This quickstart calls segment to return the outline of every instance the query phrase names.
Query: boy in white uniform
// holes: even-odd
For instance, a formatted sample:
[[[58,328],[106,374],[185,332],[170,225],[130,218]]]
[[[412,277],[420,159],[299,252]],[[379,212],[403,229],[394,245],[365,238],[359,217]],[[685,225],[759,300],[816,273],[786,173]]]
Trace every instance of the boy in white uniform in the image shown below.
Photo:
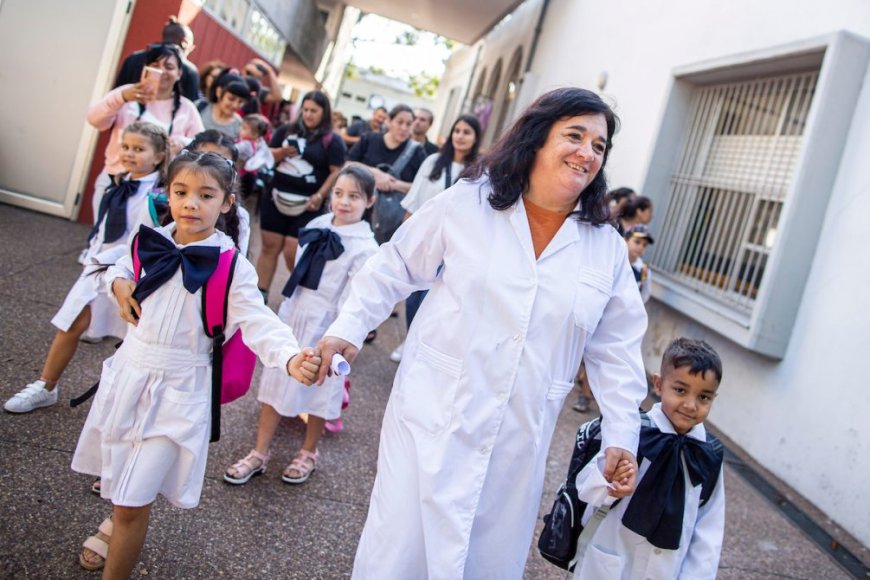
[[[703,422],[712,407],[722,375],[722,366],[718,354],[705,341],[680,338],[670,343],[663,356],[660,374],[654,375],[655,392],[662,399],[648,412],[649,422],[642,427],[638,452],[639,468],[638,487],[632,496],[616,503],[601,472],[604,464],[603,454],[599,453],[578,474],[576,482],[579,499],[588,504],[581,523],[587,527],[598,506],[612,506],[598,526],[590,529],[591,537],[581,536],[579,560],[574,571],[574,579],[703,579],[716,577],[723,538],[725,506],[721,443],[706,432]]]

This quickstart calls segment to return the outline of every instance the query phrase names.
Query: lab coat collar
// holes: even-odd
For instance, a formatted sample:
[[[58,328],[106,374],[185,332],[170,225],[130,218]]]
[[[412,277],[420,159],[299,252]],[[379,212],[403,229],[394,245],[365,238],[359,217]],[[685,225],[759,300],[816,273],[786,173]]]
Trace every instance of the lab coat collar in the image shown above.
[[[369,223],[364,220],[350,225],[340,226],[335,226],[332,222],[334,216],[331,212],[312,219],[307,225],[308,228],[326,228],[335,231],[342,237],[369,239],[374,239],[374,234]]]
[[[572,212],[567,218],[542,253],[539,260],[546,259],[568,246],[579,241],[578,223]],[[511,217],[511,223],[520,241],[533,263],[536,262],[529,224],[524,202],[522,195],[515,205]],[[577,212],[581,209],[579,200],[573,211]]]

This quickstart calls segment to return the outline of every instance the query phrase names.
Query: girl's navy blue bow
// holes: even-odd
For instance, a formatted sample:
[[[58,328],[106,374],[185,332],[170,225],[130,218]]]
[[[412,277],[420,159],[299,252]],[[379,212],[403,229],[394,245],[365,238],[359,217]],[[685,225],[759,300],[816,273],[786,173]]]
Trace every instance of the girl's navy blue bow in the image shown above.
[[[109,243],[116,241],[124,235],[127,229],[127,200],[138,191],[139,181],[133,180],[122,180],[118,183],[110,186],[106,190],[101,200],[95,225],[88,237],[89,241],[98,234],[100,225],[105,217],[104,242]]]
[[[302,228],[299,233],[299,244],[306,246],[304,251],[282,293],[285,297],[290,297],[298,285],[314,290],[318,289],[320,280],[327,261],[337,259],[344,251],[340,236],[332,230],[325,228]]]
[[[711,476],[718,476],[718,471],[721,467],[721,460],[710,443],[682,435],[663,433],[655,427],[642,427],[638,455],[650,460],[650,465],[637,487],[621,520],[625,526],[645,538],[656,547],[671,550],[679,549],[685,505],[685,476],[681,456],[685,461],[693,487],[710,481]]]
[[[193,293],[203,286],[214,271],[218,263],[220,252],[219,247],[195,245],[180,249],[169,239],[145,225],[141,225],[138,234],[138,256],[145,274],[137,283],[132,296],[140,303],[172,277],[180,265],[182,270],[183,284],[188,292]]]

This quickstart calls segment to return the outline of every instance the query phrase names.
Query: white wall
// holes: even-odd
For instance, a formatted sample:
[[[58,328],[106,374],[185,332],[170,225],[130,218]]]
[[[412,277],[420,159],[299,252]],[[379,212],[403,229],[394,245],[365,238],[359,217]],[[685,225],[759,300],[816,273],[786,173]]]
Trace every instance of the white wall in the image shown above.
[[[339,92],[333,100],[334,104],[333,109],[339,111],[345,115],[349,122],[353,115],[358,115],[365,119],[370,119],[372,114],[373,110],[368,108],[368,99],[372,94],[380,95],[385,101],[384,105],[388,111],[397,104],[405,104],[413,108],[423,107],[431,110],[434,104],[433,100],[419,97],[414,94],[399,90],[391,86],[371,81],[364,78],[345,78],[341,85]],[[366,101],[358,102],[357,96],[363,97]],[[352,95],[349,99],[341,94],[348,93]]]
[[[870,354],[870,308],[857,300],[870,285],[866,254],[866,216],[870,210],[870,188],[866,160],[870,158],[870,83],[865,82],[840,167],[817,248],[811,272],[784,360],[775,362],[745,350],[661,304],[651,303],[651,325],[645,349],[649,369],[657,369],[661,352],[670,339],[679,335],[704,336],[719,350],[725,364],[725,380],[710,419],[766,467],[785,480],[863,542],[870,545],[870,497],[862,485],[870,471],[870,387],[860,362]],[[845,29],[870,38],[870,3],[841,0],[820,4],[806,0],[757,2],[742,0],[726,3],[691,0],[589,4],[572,0],[552,0],[533,69],[538,77],[538,93],[568,84],[593,88],[601,70],[609,73],[604,95],[613,100],[623,125],[608,165],[611,185],[638,186],[643,183],[674,68],[681,66],[776,46]]]

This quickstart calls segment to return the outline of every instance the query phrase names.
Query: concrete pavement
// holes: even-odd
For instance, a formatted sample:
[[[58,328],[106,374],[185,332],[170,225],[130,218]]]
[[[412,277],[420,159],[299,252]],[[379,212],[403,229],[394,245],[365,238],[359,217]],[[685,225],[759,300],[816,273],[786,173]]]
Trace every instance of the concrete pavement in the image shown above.
[[[277,433],[269,472],[241,487],[228,486],[220,478],[225,467],[246,454],[253,445],[258,411],[254,390],[237,403],[224,407],[222,441],[212,445],[201,504],[194,510],[177,510],[161,499],[154,506],[149,534],[134,576],[157,578],[348,578],[374,478],[379,429],[396,365],[387,358],[405,332],[402,319],[392,318],[380,328],[377,340],[363,351],[354,367],[351,405],[344,415],[345,432],[323,438],[321,467],[304,486],[288,486],[280,481],[280,473],[301,443],[304,428],[299,420],[285,420]],[[110,511],[110,505],[87,492],[92,479],[71,472],[69,463],[90,404],[71,409],[65,402],[97,380],[101,361],[114,352],[111,340],[97,345],[83,344],[61,382],[61,404],[26,415],[0,414],[0,500],[3,516],[0,526],[0,578],[96,578],[79,567],[77,560],[80,543]],[[38,375],[54,331],[49,321],[81,269],[75,261],[89,230],[85,226],[0,204],[0,398],[4,401]],[[727,512],[726,534],[719,577],[725,579],[793,578],[806,580],[849,578],[846,573],[732,469],[726,466]],[[549,509],[551,494],[564,476],[576,427],[593,414],[579,415],[566,406],[560,417],[550,454],[542,511]],[[541,559],[531,547],[525,577],[536,579],[564,579],[566,574]],[[287,275],[283,267],[274,284],[273,303]]]

